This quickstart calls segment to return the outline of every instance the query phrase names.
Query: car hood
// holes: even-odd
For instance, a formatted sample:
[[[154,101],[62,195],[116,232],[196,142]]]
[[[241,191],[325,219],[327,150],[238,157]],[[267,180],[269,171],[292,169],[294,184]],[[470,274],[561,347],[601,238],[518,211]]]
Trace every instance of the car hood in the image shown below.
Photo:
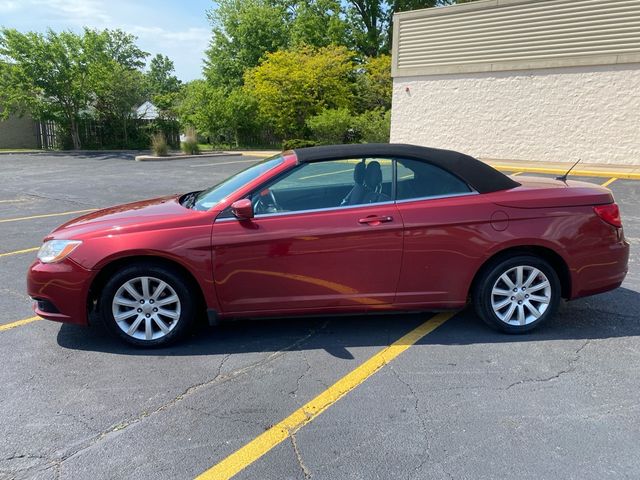
[[[199,218],[208,212],[200,212],[183,207],[179,202],[180,195],[168,196],[125,204],[98,210],[74,219],[56,228],[45,240],[53,238],[65,239],[76,238],[94,234],[115,234],[140,230],[149,230],[165,228],[176,223],[188,222],[195,218]]]

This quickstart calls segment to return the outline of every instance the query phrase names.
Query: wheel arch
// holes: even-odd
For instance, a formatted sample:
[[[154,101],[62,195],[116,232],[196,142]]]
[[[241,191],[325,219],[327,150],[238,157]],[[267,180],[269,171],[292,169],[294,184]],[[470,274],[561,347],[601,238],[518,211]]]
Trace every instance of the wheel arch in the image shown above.
[[[537,256],[548,262],[554,269],[560,281],[561,287],[561,297],[567,299],[571,297],[571,274],[567,263],[562,256],[552,249],[547,247],[536,245],[524,245],[520,246],[515,246],[503,249],[495,253],[483,262],[479,269],[476,272],[470,285],[468,294],[470,298],[476,287],[479,280],[484,272],[495,263],[512,256],[524,254]]]
[[[130,255],[113,259],[102,265],[100,271],[93,279],[89,288],[88,301],[88,311],[89,315],[97,311],[99,307],[98,303],[99,293],[110,277],[110,276],[123,267],[138,264],[152,264],[172,269],[181,274],[189,284],[192,290],[195,294],[196,310],[199,314],[205,314],[207,305],[204,293],[199,283],[193,273],[187,268],[179,262],[165,257],[150,255]]]

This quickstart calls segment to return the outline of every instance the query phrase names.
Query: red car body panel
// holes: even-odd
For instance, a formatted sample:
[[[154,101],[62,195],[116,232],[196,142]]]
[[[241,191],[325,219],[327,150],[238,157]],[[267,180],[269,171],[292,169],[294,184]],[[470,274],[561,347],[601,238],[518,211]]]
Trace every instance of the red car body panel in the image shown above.
[[[112,262],[132,257],[160,257],[179,265],[194,277],[209,309],[221,316],[233,317],[383,310],[456,309],[466,304],[475,275],[490,257],[509,248],[526,246],[548,249],[564,261],[569,272],[568,299],[613,289],[621,284],[627,272],[629,248],[622,231],[604,222],[593,212],[593,205],[612,203],[611,191],[593,184],[518,177],[519,187],[490,193],[391,202],[320,211],[293,212],[240,221],[234,218],[218,218],[221,212],[272,177],[297,165],[296,155],[289,154],[281,164],[247,184],[209,211],[185,209],[175,196],[139,202],[98,211],[64,224],[45,239],[76,239],[84,242],[61,263],[45,264],[35,260],[28,273],[28,294],[34,298],[51,301],[60,313],[43,312],[36,307],[37,315],[53,320],[86,324],[91,285],[100,271]]]
[[[264,310],[280,310],[353,306],[391,305],[394,301],[402,261],[403,224],[395,204],[385,204],[292,215],[273,216],[255,221],[218,220],[214,225],[212,240],[214,256],[215,285],[222,313],[246,313]],[[392,220],[375,226],[358,222],[370,216],[386,216]]]

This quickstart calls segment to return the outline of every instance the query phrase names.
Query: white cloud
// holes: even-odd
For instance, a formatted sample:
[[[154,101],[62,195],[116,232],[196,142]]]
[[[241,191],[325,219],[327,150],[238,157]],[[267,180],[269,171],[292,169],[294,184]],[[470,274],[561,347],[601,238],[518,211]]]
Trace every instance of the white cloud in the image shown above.
[[[7,12],[12,12],[18,10],[21,6],[19,2],[15,1],[7,0],[0,0],[0,12],[6,13]]]
[[[150,52],[152,57],[155,53],[161,53],[167,55],[174,63],[178,77],[185,81],[200,77],[203,56],[210,38],[210,30],[198,27],[191,27],[180,30],[172,30],[156,26],[151,27],[139,25],[123,25],[119,27],[139,37],[138,43],[142,49]]]
[[[32,0],[23,2],[23,5],[29,3],[36,7],[45,8],[44,14],[48,16],[50,15],[58,19],[62,19],[68,22],[79,26],[83,26],[89,24],[93,26],[108,24],[111,20],[111,16],[108,14],[99,1],[95,0]]]
[[[167,55],[174,61],[177,76],[185,81],[201,76],[202,59],[209,42],[211,33],[207,25],[203,7],[209,4],[204,0],[198,7],[189,2],[188,6],[168,3],[154,8],[155,2],[151,0],[142,1],[120,0],[0,0],[0,26],[12,26],[21,31],[44,31],[48,28],[58,31],[68,29],[79,32],[84,27],[100,29],[121,29],[138,37],[137,43],[142,50],[149,52],[152,56],[158,52]]]
[[[206,45],[209,39],[210,31],[203,28],[192,27],[185,30],[169,30],[159,27],[138,26],[133,26],[125,27],[126,30],[142,38],[146,38],[155,39],[164,42],[175,43],[173,42],[186,43],[196,45]]]

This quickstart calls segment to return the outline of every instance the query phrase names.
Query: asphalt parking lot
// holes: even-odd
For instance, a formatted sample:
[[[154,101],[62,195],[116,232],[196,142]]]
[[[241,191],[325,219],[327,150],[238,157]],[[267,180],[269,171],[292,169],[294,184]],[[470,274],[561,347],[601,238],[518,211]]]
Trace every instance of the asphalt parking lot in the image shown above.
[[[43,237],[53,228],[83,211],[145,198],[200,189],[213,184],[258,160],[251,157],[226,157],[138,164],[127,154],[73,155],[62,154],[0,155],[0,432],[0,478],[127,478],[192,478],[216,465],[242,479],[547,479],[640,478],[640,181],[617,180],[609,185],[621,207],[626,235],[632,246],[630,273],[620,290],[564,304],[556,318],[530,335],[514,337],[491,331],[469,310],[461,311],[418,340],[396,342],[429,320],[432,314],[241,321],[201,330],[172,349],[144,351],[125,346],[97,325],[85,328],[38,320],[13,325],[32,316],[24,275]],[[255,440],[305,405],[311,404],[346,374],[353,389],[310,415],[261,457]],[[360,368],[382,351],[396,357],[365,380]],[[220,464],[246,444],[255,446],[246,457]],[[607,178],[585,178],[601,185]]]

